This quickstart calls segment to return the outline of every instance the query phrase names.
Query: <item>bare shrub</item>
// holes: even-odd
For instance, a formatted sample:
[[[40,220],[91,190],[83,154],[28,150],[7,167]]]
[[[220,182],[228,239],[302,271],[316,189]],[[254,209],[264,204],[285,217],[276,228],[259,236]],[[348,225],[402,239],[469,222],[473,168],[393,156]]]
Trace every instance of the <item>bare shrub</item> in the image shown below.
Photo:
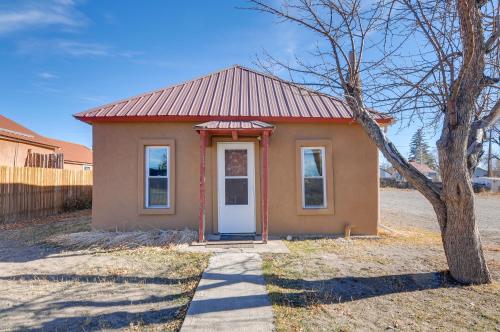
[[[63,206],[62,208],[63,212],[69,212],[79,210],[89,209],[92,208],[92,198],[90,197],[71,197],[64,201]]]
[[[122,232],[102,231],[92,231],[58,235],[48,238],[45,242],[49,244],[67,248],[78,249],[100,248],[103,249],[129,248],[146,247],[154,247],[156,246],[167,247],[185,244],[188,244],[197,239],[197,232],[189,229],[182,230],[163,230],[141,231]]]

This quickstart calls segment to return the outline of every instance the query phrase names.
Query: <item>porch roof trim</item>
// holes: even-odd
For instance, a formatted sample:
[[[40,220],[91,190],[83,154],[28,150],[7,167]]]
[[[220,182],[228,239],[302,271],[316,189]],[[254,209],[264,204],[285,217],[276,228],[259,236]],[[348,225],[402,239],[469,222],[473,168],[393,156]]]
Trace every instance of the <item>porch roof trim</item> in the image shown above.
[[[253,120],[255,121],[211,121],[199,124],[194,126],[197,131],[202,130],[218,131],[219,130],[225,131],[230,130],[261,130],[266,131],[264,130],[270,131],[274,130],[275,126],[271,124],[261,121]]]

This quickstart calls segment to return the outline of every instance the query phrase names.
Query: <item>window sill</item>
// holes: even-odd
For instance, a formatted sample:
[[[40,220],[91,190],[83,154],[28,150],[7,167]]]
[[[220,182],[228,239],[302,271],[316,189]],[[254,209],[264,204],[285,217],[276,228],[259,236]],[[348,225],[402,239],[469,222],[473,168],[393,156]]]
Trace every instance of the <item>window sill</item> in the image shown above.
[[[311,216],[318,215],[334,215],[334,213],[333,208],[303,208],[301,207],[297,209],[297,215]]]
[[[175,214],[175,209],[172,207],[168,208],[142,208],[139,210],[139,214],[144,215],[170,215]]]

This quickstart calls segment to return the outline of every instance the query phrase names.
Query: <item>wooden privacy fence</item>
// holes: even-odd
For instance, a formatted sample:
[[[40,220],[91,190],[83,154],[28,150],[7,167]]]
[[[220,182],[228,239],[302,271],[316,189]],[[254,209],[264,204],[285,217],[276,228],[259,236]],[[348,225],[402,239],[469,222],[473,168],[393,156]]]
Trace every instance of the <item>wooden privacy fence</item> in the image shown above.
[[[79,202],[86,202],[91,203],[92,195],[92,171],[53,169],[49,168],[11,167],[0,166],[0,223],[14,222],[21,219],[47,216],[77,206]]]

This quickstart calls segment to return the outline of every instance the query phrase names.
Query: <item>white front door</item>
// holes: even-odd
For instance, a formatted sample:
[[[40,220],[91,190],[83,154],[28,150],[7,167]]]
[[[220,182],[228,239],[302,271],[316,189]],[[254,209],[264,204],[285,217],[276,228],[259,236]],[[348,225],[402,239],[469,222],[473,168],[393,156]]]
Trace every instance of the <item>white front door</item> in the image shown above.
[[[255,233],[256,229],[255,210],[255,166],[254,143],[250,142],[221,142],[217,144],[217,162],[218,212],[218,229],[219,233]]]

